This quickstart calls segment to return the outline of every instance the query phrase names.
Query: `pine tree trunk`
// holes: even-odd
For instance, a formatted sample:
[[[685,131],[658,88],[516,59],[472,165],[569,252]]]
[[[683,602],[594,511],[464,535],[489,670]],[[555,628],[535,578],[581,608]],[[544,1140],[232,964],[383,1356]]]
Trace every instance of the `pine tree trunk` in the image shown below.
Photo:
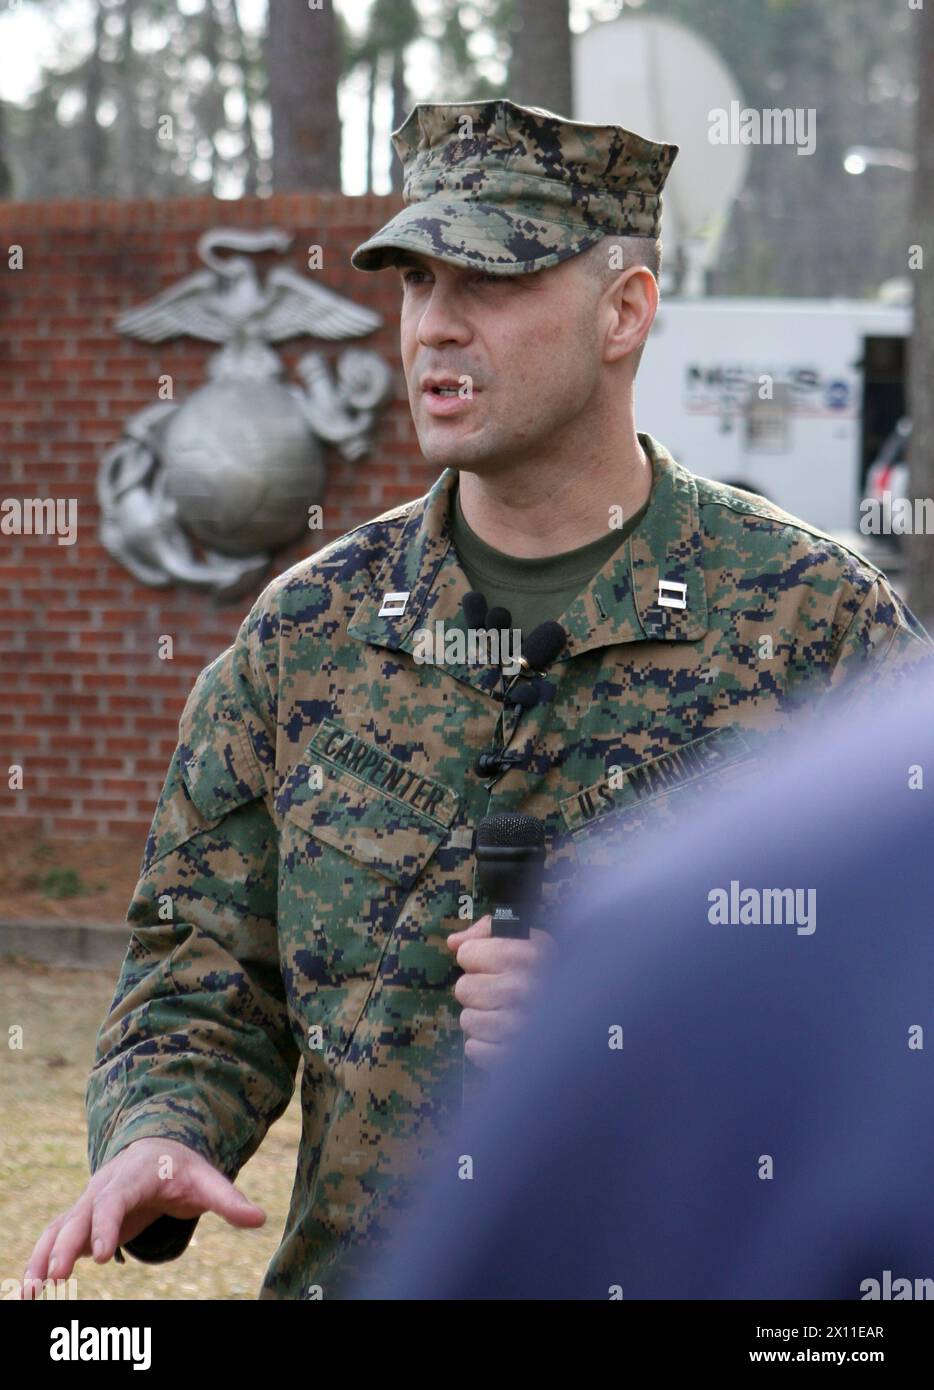
[[[221,161],[215,138],[216,132],[226,125],[222,89],[215,79],[215,85],[205,94],[202,104],[202,117],[205,129],[204,133],[211,146],[211,177],[209,183],[211,190],[216,193],[218,189],[218,177]],[[219,31],[220,27],[215,0],[205,0],[202,52],[215,76],[220,62]]]
[[[238,0],[232,0],[231,6],[232,26],[238,42],[239,61],[243,84],[244,114],[241,130],[244,141],[244,158],[246,162],[246,168],[244,176],[244,195],[250,197],[256,195],[258,184],[258,158],[254,139],[253,112],[252,64],[238,6]]]
[[[93,50],[88,60],[87,79],[85,86],[85,108],[82,125],[82,141],[85,164],[85,188],[91,196],[103,196],[110,192],[106,179],[105,140],[103,131],[97,119],[97,112],[102,92],[103,82],[101,51],[104,29],[104,9],[101,0],[95,5]]]
[[[378,69],[377,61],[375,57],[369,62],[367,77],[366,123],[366,189],[368,193],[373,191],[373,162],[375,129],[374,120],[374,111]]]
[[[147,190],[148,179],[141,147],[141,132],[136,94],[136,61],[132,39],[137,0],[124,0],[122,47],[120,62],[121,113],[119,143],[121,164],[120,179],[120,193],[127,198],[135,198],[143,195]]]
[[[392,119],[390,128],[392,132],[402,125],[409,111],[408,97],[404,77],[404,51],[396,49],[392,55],[391,92],[392,96]],[[391,187],[393,192],[401,192],[403,185],[403,168],[394,148],[391,146]]]
[[[571,43],[568,0],[518,0],[517,9],[518,28],[515,34],[508,88],[509,97],[518,103],[543,107],[570,119],[572,111]]]
[[[326,189],[340,191],[340,128],[337,99],[340,58],[337,25],[331,2],[322,3],[320,8],[311,8],[294,0],[269,0],[266,51],[273,144],[273,186],[276,192],[302,191]]]
[[[15,190],[15,184],[12,166],[7,154],[6,133],[6,115],[4,103],[0,100],[0,199],[13,199]]]

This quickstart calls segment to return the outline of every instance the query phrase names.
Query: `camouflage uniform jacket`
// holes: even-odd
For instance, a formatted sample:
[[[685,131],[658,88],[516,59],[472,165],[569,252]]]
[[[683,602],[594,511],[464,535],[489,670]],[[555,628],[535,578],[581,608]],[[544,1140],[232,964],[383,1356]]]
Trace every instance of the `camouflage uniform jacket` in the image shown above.
[[[557,902],[578,864],[608,864],[626,853],[649,815],[702,804],[705,789],[753,766],[756,731],[782,727],[813,696],[842,685],[856,689],[930,655],[933,643],[878,570],[845,546],[752,494],[695,477],[644,434],[655,479],[644,521],[560,617],[569,642],[548,673],[557,684],[554,700],[505,718],[499,671],[485,665],[427,664],[412,657],[418,630],[440,620],[456,624],[468,583],[449,538],[448,505],[455,474],[446,469],[426,495],[361,525],[277,577],[256,601],[232,645],[200,675],[181,716],[178,744],[153,821],[128,919],[132,934],[114,1001],[102,1028],[88,1089],[89,1153],[93,1172],[135,1138],[161,1136],[179,1139],[233,1177],[289,1103],[300,1060],[303,1134],[287,1228],[264,1282],[261,1297],[339,1296],[367,1248],[384,1237],[452,1116],[438,1084],[464,1066],[455,965],[445,937],[490,910],[476,882],[472,829],[491,810],[526,810],[546,823],[546,901]],[[195,1224],[164,1217],[128,1247],[141,1258],[170,1258],[184,1250]],[[480,780],[472,765],[498,732],[526,760],[491,783]],[[379,615],[387,594],[409,593],[401,615]]]

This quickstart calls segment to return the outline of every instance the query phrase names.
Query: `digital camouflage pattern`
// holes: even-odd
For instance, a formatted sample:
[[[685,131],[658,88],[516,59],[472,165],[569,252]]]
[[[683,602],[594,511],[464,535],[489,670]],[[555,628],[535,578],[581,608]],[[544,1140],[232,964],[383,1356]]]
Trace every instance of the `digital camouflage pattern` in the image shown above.
[[[377,271],[392,263],[399,249],[419,253],[452,263],[500,273],[526,273],[553,266],[608,236],[657,237],[660,225],[663,187],[679,147],[656,143],[618,127],[571,121],[539,108],[525,107],[504,99],[439,105],[418,104],[391,138],[404,167],[403,197],[406,207],[351,255],[351,263],[359,270]]]
[[[725,780],[756,778],[771,737],[832,691],[860,692],[931,657],[933,643],[878,570],[844,545],[753,494],[693,476],[647,435],[639,435],[653,467],[653,491],[643,522],[560,617],[569,643],[550,669],[555,699],[505,719],[504,743],[525,761],[486,783],[471,770],[478,754],[494,743],[505,710],[496,668],[419,664],[412,658],[419,630],[440,620],[457,625],[467,581],[450,540],[448,507],[456,473],[446,469],[427,494],[358,527],[275,579],[255,602],[234,643],[201,674],[180,720],[180,739],[154,818],[129,916],[132,933],[112,1008],[102,1027],[88,1091],[89,1153],[93,1171],[136,1137],[165,1136],[185,1142],[233,1177],[287,1105],[301,1060],[303,1135],[287,1228],[264,1282],[262,1297],[340,1297],[371,1246],[381,1242],[419,1187],[421,1168],[454,1118],[449,1082],[464,1065],[454,988],[459,972],[445,938],[491,909],[479,890],[471,841],[476,822],[491,811],[522,810],[542,819],[546,831],[545,904],[562,902],[577,867],[624,863],[651,818],[703,815],[706,791]],[[196,1223],[161,1218],[148,1258],[180,1253]],[[684,585],[684,608],[659,604],[659,581]],[[387,594],[409,593],[401,616],[379,616]],[[129,1248],[146,1257],[143,1237]]]

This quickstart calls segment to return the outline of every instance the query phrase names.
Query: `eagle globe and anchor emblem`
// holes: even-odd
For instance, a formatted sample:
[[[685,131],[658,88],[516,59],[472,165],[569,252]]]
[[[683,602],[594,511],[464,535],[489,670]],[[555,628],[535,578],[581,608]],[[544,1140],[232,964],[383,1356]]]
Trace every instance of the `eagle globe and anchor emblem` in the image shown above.
[[[206,266],[115,321],[119,332],[153,343],[186,334],[223,345],[207,362],[208,382],[181,403],[162,399],[130,418],[120,441],[103,456],[98,479],[101,543],[143,584],[159,587],[185,583],[209,591],[218,602],[238,598],[267,570],[274,554],[309,529],[309,508],[324,495],[325,471],[322,442],[330,443],[350,462],[369,452],[377,413],[392,391],[390,367],[373,351],[346,349],[337,360],[334,379],[321,353],[305,353],[295,368],[305,387],[283,381],[284,365],[269,344],[304,335],[333,340],[368,335],[382,324],[380,316],[347,300],[282,264],[271,269],[263,285],[247,256],[218,257],[217,250],[284,252],[294,239],[286,232],[213,229],[200,237],[196,250]]]

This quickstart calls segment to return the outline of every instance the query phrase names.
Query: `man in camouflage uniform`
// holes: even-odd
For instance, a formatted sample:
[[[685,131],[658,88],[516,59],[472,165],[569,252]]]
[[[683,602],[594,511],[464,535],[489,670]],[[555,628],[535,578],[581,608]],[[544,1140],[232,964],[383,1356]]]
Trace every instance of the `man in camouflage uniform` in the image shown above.
[[[545,824],[544,904],[560,901],[578,868],[616,862],[635,851],[648,818],[702,810],[708,789],[756,773],[756,745],[830,690],[860,690],[931,655],[931,641],[879,572],[843,545],[757,496],[693,476],[632,422],[632,376],[656,307],[656,278],[643,262],[593,264],[619,237],[652,248],[674,147],[502,101],[417,107],[392,138],[405,166],[405,209],[352,256],[359,270],[401,266],[403,358],[421,450],[444,470],[427,494],[347,533],[267,586],[232,643],[202,674],[188,700],[129,912],[130,945],[88,1087],[90,1188],[71,1213],[46,1229],[28,1271],[40,1279],[52,1252],[61,1278],[82,1252],[107,1260],[121,1241],[139,1259],[172,1259],[184,1250],[201,1211],[210,1208],[245,1226],[260,1219],[229,1184],[289,1102],[300,1060],[303,1136],[287,1229],[263,1285],[262,1297],[338,1297],[414,1194],[422,1167],[452,1120],[449,1081],[469,1059],[488,1065],[502,1039],[531,943],[489,939],[489,908],[478,883],[471,835],[490,811],[527,811]],[[567,643],[548,668],[554,696],[526,709],[508,703],[498,666],[418,653],[424,630],[461,626],[461,600],[472,587],[509,604],[526,634],[536,618],[561,620]],[[186,1193],[160,1197],[150,1171],[160,1151],[201,1156]],[[148,1166],[128,1199],[111,1176],[136,1151]],[[476,757],[492,745],[517,756],[494,775],[478,775]],[[470,389],[441,401],[444,383]]]

